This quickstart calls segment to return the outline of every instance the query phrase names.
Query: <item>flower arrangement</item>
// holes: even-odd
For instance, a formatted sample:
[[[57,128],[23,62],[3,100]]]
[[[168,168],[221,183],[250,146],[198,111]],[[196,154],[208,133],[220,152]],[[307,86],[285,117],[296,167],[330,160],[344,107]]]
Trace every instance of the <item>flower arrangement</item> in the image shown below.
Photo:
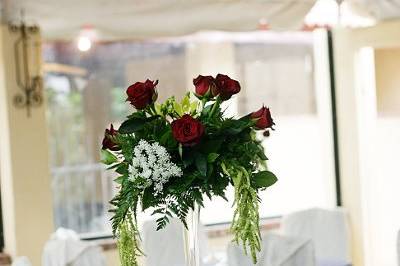
[[[221,197],[225,199],[225,190],[229,185],[233,185],[235,192],[234,206],[235,210],[231,226],[235,242],[243,244],[247,254],[248,248],[255,264],[257,253],[260,249],[259,206],[258,192],[272,185],[278,180],[275,175],[267,170],[265,153],[261,141],[257,139],[257,131],[264,130],[264,136],[270,135],[268,129],[273,129],[274,124],[269,108],[263,107],[257,111],[240,118],[225,117],[220,104],[241,91],[240,83],[226,75],[218,74],[215,78],[211,76],[198,76],[194,81],[196,99],[188,93],[180,102],[173,97],[157,105],[157,81],[136,82],[127,89],[128,101],[136,109],[116,131],[111,124],[110,129],[106,129],[102,150],[102,161],[119,174],[115,181],[119,187],[119,192],[111,201],[113,208],[112,226],[114,234],[117,238],[122,266],[137,266],[137,256],[142,253],[140,249],[140,239],[136,217],[140,206],[142,211],[153,207],[153,214],[157,216],[157,230],[164,228],[171,217],[177,216],[186,227],[186,217],[190,209],[194,209],[194,205],[203,206],[203,198]]]

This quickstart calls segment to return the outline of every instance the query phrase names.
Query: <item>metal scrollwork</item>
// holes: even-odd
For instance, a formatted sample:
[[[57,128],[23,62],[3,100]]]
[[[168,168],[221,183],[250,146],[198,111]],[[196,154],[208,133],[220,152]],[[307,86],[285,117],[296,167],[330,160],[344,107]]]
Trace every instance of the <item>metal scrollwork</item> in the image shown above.
[[[40,59],[40,43],[31,37],[39,32],[39,28],[36,26],[28,26],[23,23],[19,24],[21,25],[11,24],[9,26],[10,33],[19,34],[19,35],[14,44],[14,53],[16,76],[16,83],[21,90],[22,91],[14,96],[14,105],[18,108],[26,108],[28,116],[31,116],[31,108],[40,106],[43,102],[43,80],[39,72],[33,73],[32,69],[39,69]]]

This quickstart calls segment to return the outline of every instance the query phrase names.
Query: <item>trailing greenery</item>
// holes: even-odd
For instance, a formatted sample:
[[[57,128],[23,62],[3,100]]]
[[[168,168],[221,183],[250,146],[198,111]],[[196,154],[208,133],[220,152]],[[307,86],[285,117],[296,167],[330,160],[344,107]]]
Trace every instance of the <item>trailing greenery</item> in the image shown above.
[[[123,221],[119,224],[117,229],[118,239],[117,243],[119,251],[120,260],[122,266],[139,266],[137,259],[138,256],[143,254],[139,247],[139,242],[140,238],[138,229],[137,228],[137,223],[132,220],[132,216],[128,213]]]
[[[257,192],[251,185],[251,176],[245,168],[241,167],[236,168],[234,166],[227,169],[223,163],[224,170],[227,174],[231,175],[234,182],[235,192],[235,199],[234,203],[235,209],[233,220],[231,227],[232,230],[235,235],[234,241],[238,244],[242,243],[245,253],[248,254],[247,247],[249,247],[254,265],[257,261],[257,252],[261,250],[261,238],[259,224],[259,208]]]
[[[258,192],[274,184],[277,180],[274,174],[268,171],[265,163],[267,159],[261,141],[257,139],[257,125],[259,118],[252,118],[251,114],[238,119],[226,117],[221,109],[222,98],[211,96],[209,92],[203,97],[197,96],[200,100],[192,99],[189,93],[179,102],[173,96],[161,104],[153,103],[129,115],[117,131],[112,128],[106,131],[105,141],[103,141],[102,162],[118,174],[115,181],[119,188],[117,195],[111,200],[112,226],[114,234],[118,239],[121,260],[123,266],[137,266],[136,257],[142,253],[139,247],[140,238],[136,221],[136,213],[151,208],[157,220],[157,230],[164,228],[173,216],[179,218],[186,227],[186,218],[189,212],[197,204],[202,207],[204,198],[225,197],[226,188],[231,184],[235,189],[234,215],[231,228],[234,235],[234,241],[243,245],[247,254],[249,250],[255,264],[257,252],[261,249],[261,240],[259,224],[259,201]]]

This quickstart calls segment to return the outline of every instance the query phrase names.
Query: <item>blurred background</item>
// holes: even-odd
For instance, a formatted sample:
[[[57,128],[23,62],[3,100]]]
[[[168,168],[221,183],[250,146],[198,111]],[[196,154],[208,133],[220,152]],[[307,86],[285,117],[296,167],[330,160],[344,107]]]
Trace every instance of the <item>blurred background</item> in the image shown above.
[[[397,163],[400,159],[400,23],[400,1],[330,0],[173,1],[97,1],[3,0],[0,46],[0,166],[2,211],[1,238],[4,266],[25,255],[33,265],[46,265],[44,247],[53,232],[59,228],[72,229],[82,241],[100,246],[106,265],[119,265],[117,249],[111,235],[109,201],[118,189],[113,182],[113,173],[101,165],[99,152],[105,128],[112,122],[117,128],[133,108],[126,101],[125,90],[130,84],[147,79],[158,80],[159,101],[193,90],[192,80],[199,75],[227,74],[240,81],[243,90],[229,103],[229,115],[244,115],[258,109],[264,104],[271,109],[277,128],[264,142],[270,170],[278,176],[279,182],[261,194],[260,214],[263,234],[289,232],[291,216],[311,210],[323,210],[328,213],[299,218],[299,231],[309,230],[317,265],[398,266],[398,233],[400,229],[399,193],[400,185]],[[201,211],[202,231],[207,252],[204,265],[248,265],[243,263],[235,264],[230,256],[230,240],[229,225],[232,218],[233,191],[228,191],[228,202],[218,198],[208,203]],[[321,257],[318,250],[329,249],[329,241],[344,248],[339,257]],[[164,261],[152,262],[143,258],[143,265],[181,265]],[[326,235],[326,231],[343,235],[344,240],[336,242]],[[152,222],[149,213],[140,214],[140,223],[144,224]],[[160,247],[145,245],[153,253],[159,252]],[[339,217],[331,223],[327,217],[333,213]],[[309,262],[276,265],[313,265]],[[312,228],[301,227],[301,223],[312,224]],[[38,77],[42,78],[39,86],[33,81]],[[176,249],[182,245],[177,235]]]

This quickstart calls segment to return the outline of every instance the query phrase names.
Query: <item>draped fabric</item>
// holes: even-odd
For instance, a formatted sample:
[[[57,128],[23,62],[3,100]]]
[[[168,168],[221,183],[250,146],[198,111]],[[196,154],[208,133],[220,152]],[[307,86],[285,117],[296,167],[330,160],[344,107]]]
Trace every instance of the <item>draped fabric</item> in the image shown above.
[[[34,22],[40,25],[46,39],[75,39],[83,25],[91,25],[98,33],[99,39],[106,40],[143,38],[181,35],[203,30],[250,31],[258,29],[260,25],[260,21],[268,24],[268,27],[279,30],[294,30],[302,27],[305,16],[314,4],[316,0],[157,0],[40,0],[6,0],[9,17],[14,19],[19,17],[19,10],[24,9],[27,22]]]
[[[348,0],[349,2],[350,3],[358,8],[363,9],[369,13],[378,20],[383,20],[399,18],[400,16],[400,0]]]

